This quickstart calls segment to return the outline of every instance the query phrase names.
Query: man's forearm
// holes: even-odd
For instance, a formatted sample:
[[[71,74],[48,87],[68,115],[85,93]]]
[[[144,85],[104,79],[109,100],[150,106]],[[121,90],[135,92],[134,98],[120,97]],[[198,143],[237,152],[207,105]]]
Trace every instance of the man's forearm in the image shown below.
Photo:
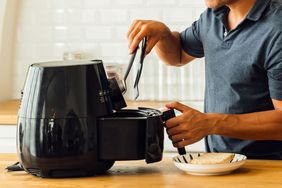
[[[158,42],[155,47],[155,50],[159,58],[165,63],[169,65],[176,66],[181,66],[181,52],[180,37],[178,32],[172,32],[171,35],[169,35],[165,37]]]
[[[228,137],[241,139],[248,140],[282,140],[282,110],[273,110],[271,111],[257,112],[255,113],[234,115],[230,114],[209,114],[211,122],[211,126],[213,126],[212,133]]]

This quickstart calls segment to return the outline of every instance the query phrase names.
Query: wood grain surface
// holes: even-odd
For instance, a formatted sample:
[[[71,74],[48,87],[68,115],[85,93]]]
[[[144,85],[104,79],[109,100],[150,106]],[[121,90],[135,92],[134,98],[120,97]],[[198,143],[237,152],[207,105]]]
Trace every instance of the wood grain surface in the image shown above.
[[[166,188],[170,187],[179,188],[185,187],[194,188],[208,188],[212,187],[221,188],[221,187],[228,188],[282,188],[282,161],[256,160],[248,160],[244,166],[238,170],[228,175],[220,176],[194,176],[186,174],[176,168],[173,164],[171,158],[166,158],[162,161],[158,163],[148,165],[143,161],[130,161],[116,162],[114,166],[105,174],[100,176],[80,178],[48,179],[38,178],[24,172],[6,172],[5,167],[17,161],[17,158],[15,154],[2,154],[0,157],[0,187],[3,188],[101,188],[99,187],[108,188]]]
[[[7,125],[16,125],[17,123],[17,118],[19,106],[19,100],[12,100],[10,101],[0,102],[0,124]]]

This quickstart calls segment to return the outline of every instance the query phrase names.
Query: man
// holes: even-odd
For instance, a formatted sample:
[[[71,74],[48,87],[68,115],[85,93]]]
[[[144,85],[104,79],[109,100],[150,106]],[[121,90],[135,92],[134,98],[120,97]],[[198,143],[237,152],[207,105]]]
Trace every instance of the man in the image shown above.
[[[175,147],[182,147],[196,142],[205,137],[207,152],[232,152],[246,154],[249,158],[282,159],[282,20],[282,0],[205,0],[208,8],[193,25],[181,33],[171,32],[167,26],[160,22],[144,20],[135,21],[128,31],[130,54],[134,50],[143,37],[147,36],[148,40],[147,53],[154,47],[157,54],[162,61],[169,65],[178,66],[184,65],[199,57],[205,57],[206,69],[205,114],[177,102],[167,105],[167,107],[182,111],[181,115],[166,121],[167,132]]]

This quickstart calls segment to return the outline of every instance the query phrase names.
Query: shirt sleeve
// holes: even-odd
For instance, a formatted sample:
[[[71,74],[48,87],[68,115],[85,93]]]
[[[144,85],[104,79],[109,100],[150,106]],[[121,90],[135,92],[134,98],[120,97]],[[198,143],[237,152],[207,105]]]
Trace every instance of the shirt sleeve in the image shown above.
[[[281,32],[278,36],[274,37],[274,41],[268,54],[267,62],[266,67],[268,79],[270,95],[271,99],[282,100],[282,34]]]
[[[194,22],[191,27],[189,27],[180,33],[181,46],[184,51],[188,54],[194,57],[199,58],[204,57],[204,51],[202,41],[200,35],[201,21],[201,17],[200,19]]]

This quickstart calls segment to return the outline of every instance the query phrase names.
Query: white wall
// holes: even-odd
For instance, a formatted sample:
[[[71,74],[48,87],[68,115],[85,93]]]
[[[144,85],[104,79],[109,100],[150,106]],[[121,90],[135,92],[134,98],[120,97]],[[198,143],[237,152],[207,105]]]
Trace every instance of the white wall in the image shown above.
[[[171,29],[180,31],[191,25],[192,22],[198,18],[200,13],[205,9],[204,0],[22,0],[20,5],[17,35],[15,63],[15,69],[13,73],[13,85],[12,98],[18,98],[25,79],[27,69],[30,64],[37,62],[62,59],[64,51],[80,51],[90,58],[102,59],[105,63],[114,62],[127,63],[129,59],[127,46],[126,33],[130,25],[134,19],[153,19],[165,22]],[[201,101],[203,99],[204,71],[204,65],[203,60],[198,60],[194,63],[181,69],[168,68],[159,63],[155,55],[152,54],[146,58],[143,75],[140,82],[140,90],[141,94],[139,99],[175,100],[194,100]]]
[[[12,89],[13,85],[12,78],[14,56],[15,35],[17,15],[18,5],[18,0],[0,0],[0,101],[10,99],[12,98]]]
[[[17,7],[18,0],[0,0],[0,101],[10,99],[12,94],[11,92],[12,90],[12,71],[14,51],[15,33],[16,27]]]

